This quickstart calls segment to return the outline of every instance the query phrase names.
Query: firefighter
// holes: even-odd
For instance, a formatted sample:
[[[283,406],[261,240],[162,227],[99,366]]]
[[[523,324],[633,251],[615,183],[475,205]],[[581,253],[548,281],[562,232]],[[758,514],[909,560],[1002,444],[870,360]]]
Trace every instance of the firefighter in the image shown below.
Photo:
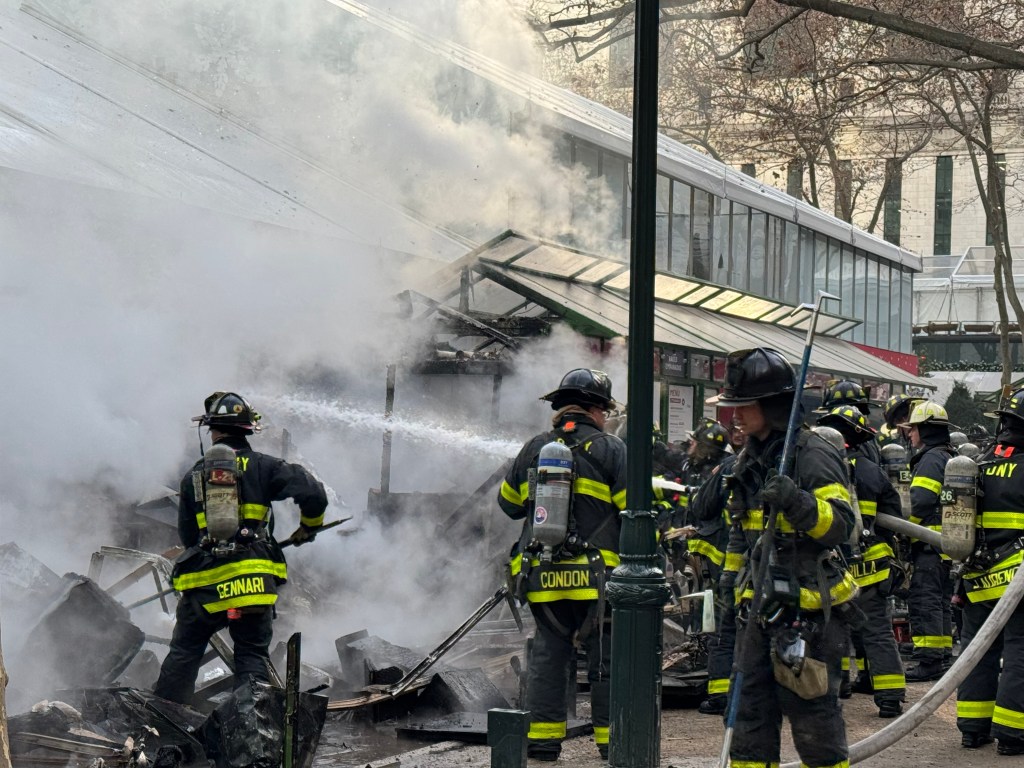
[[[693,496],[690,505],[690,518],[698,531],[687,541],[689,552],[701,557],[710,576],[715,593],[716,632],[708,638],[708,668],[707,697],[699,705],[699,713],[719,716],[725,712],[733,660],[736,629],[733,591],[736,575],[743,563],[743,557],[727,558],[726,552],[729,530],[727,504],[729,493],[729,483],[737,455],[723,452],[719,462]],[[724,428],[726,445],[728,432]]]
[[[938,679],[944,673],[944,661],[952,656],[952,618],[951,607],[952,589],[948,559],[933,547],[915,539],[911,545],[912,574],[908,604],[913,646],[912,661],[917,662],[906,670],[906,682],[923,682]],[[946,464],[954,453],[949,441],[950,424],[945,408],[927,399],[914,406],[907,421],[900,425],[915,452],[910,458],[911,482],[911,521],[941,532],[941,513],[940,498]]]
[[[817,420],[820,425],[831,427],[839,431],[847,445],[847,459],[850,464],[863,525],[859,556],[849,567],[860,589],[856,604],[865,615],[864,624],[852,631],[857,657],[859,674],[852,690],[872,693],[881,718],[892,718],[901,715],[905,689],[904,669],[892,629],[892,618],[888,598],[897,574],[892,571],[894,552],[894,536],[891,531],[875,526],[876,513],[882,513],[902,518],[900,497],[888,476],[879,466],[863,456],[857,456],[855,450],[858,445],[875,439],[875,430],[868,425],[865,415],[854,406],[839,406]]]
[[[193,419],[200,427],[207,426],[214,446],[225,446],[235,453],[238,521],[235,533],[227,541],[213,541],[207,529],[204,459],[200,459],[181,480],[178,520],[179,537],[185,549],[173,568],[173,587],[181,593],[169,652],[163,662],[153,693],[165,699],[184,704],[191,703],[195,682],[210,636],[226,627],[233,640],[236,688],[251,680],[269,681],[269,650],[277,587],[287,579],[286,561],[273,535],[272,502],[292,498],[300,509],[300,526],[290,538],[296,545],[311,541],[322,522],[327,500],[324,486],[300,466],[253,450],[247,438],[259,429],[260,416],[241,395],[231,392],[215,392],[205,400],[205,414]]]
[[[1024,470],[1017,472],[1024,460],[1024,389],[1017,389],[996,413],[1000,416],[996,445],[980,464],[979,478],[981,487],[976,528],[980,546],[978,553],[965,564],[961,582],[966,596],[963,612],[963,648],[969,644],[991,612],[1022,561],[1021,532],[1024,528]],[[1002,755],[1024,755],[1024,604],[1012,613],[1000,635],[959,687],[957,697],[957,725],[962,734],[962,747],[974,749],[998,738],[997,752]]]
[[[883,410],[883,417],[885,421],[885,426],[890,430],[896,430],[908,420],[912,408],[917,404],[922,402],[923,398],[914,397],[905,393],[901,393],[892,396],[888,399]]]
[[[568,686],[576,672],[569,665],[576,642],[586,648],[595,741],[602,757],[607,759],[609,732],[609,699],[610,623],[605,601],[605,584],[611,569],[619,564],[620,513],[626,506],[626,447],[622,440],[603,431],[607,414],[614,406],[611,381],[604,372],[580,368],[566,372],[558,388],[540,398],[551,403],[553,430],[536,435],[523,446],[501,485],[497,503],[510,518],[524,521],[523,533],[512,554],[511,571],[532,611],[537,627],[528,664],[527,709],[532,713],[527,745],[529,758],[557,761],[566,732]],[[541,449],[554,440],[571,448],[574,468],[569,519],[562,545],[548,562],[541,557],[534,542],[533,527],[549,513],[532,502],[530,476],[535,474]]]
[[[854,526],[846,468],[842,455],[821,437],[802,426],[797,430],[790,476],[777,474],[796,388],[795,372],[780,352],[762,347],[730,353],[727,361],[726,382],[717,404],[735,408],[735,419],[748,438],[734,466],[728,506],[731,524],[727,556],[750,558],[737,580],[737,654],[744,673],[742,689],[729,694],[739,697],[731,754],[732,766],[778,765],[783,715],[789,717],[793,739],[802,762],[809,766],[845,766],[848,756],[845,727],[838,696],[842,655],[847,651],[848,616],[857,612],[850,604],[858,589],[836,549],[849,539]],[[764,552],[762,535],[769,518],[765,510],[775,516],[776,536],[770,551]],[[754,585],[751,580],[762,557],[769,557],[766,583]],[[750,615],[755,588],[765,595],[757,615]]]
[[[822,405],[814,412],[825,415],[830,413],[836,408],[842,406],[853,406],[866,417],[870,414],[870,404],[868,391],[858,383],[848,380],[840,380],[826,388],[823,394]],[[881,463],[880,448],[879,443],[873,440],[862,442],[857,446],[856,453],[864,456],[876,464]]]

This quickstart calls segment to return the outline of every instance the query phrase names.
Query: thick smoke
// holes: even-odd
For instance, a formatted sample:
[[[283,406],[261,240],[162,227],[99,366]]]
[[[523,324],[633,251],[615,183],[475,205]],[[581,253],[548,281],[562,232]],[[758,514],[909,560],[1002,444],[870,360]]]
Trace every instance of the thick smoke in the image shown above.
[[[510,226],[553,235],[568,232],[575,220],[577,242],[600,243],[606,225],[585,219],[600,190],[569,196],[584,180],[554,163],[556,148],[530,120],[530,108],[413,45],[324,0],[259,3],[128,0],[115,5],[71,0],[39,0],[32,7],[118,59],[158,76],[190,97],[378,198],[380,242],[357,242],[304,233],[134,192],[161,186],[142,177],[122,186],[114,175],[82,185],[1,169],[0,213],[0,323],[5,459],[0,465],[0,541],[15,541],[58,573],[86,570],[91,551],[120,539],[121,510],[177,482],[198,453],[197,432],[189,423],[210,391],[227,388],[249,396],[269,427],[288,430],[295,445],[339,500],[328,516],[363,513],[368,489],[380,485],[385,366],[408,359],[410,328],[396,313],[391,297],[441,265],[380,248],[405,211],[478,242]],[[620,346],[604,364],[602,353],[561,332],[523,352],[497,406],[491,402],[490,381],[439,381],[400,374],[396,401],[391,489],[399,492],[467,493],[516,452],[523,438],[547,426],[551,409],[536,400],[574,366],[610,367],[620,401],[625,395],[625,361]],[[422,522],[408,519],[390,528],[359,518],[360,530],[292,552],[291,560],[337,589],[343,614],[322,618],[324,639],[363,627],[395,641],[419,645],[457,624],[489,586],[462,577],[473,565],[464,551],[424,550]],[[519,20],[498,17],[498,4],[389,2],[388,11],[443,39],[453,40],[527,71],[533,68],[532,42]],[[281,507],[279,536],[298,521],[294,508]],[[330,217],[344,226],[347,211],[335,210]],[[115,144],[128,138],[109,134],[102,142]],[[256,450],[277,451],[255,438]]]

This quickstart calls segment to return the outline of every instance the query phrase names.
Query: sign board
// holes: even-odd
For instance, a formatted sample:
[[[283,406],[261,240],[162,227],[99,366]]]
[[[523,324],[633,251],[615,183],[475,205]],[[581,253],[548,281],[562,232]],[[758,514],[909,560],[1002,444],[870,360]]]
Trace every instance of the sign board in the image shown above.
[[[688,433],[692,428],[694,408],[694,387],[682,385],[668,384],[668,393],[667,437],[669,442],[677,442],[686,438]]]

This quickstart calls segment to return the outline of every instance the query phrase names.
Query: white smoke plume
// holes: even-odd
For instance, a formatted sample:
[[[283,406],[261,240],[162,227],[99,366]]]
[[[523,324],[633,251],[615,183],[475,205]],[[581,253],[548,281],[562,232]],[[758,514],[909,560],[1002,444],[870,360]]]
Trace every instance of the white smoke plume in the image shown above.
[[[132,505],[164,485],[173,487],[198,454],[197,430],[189,423],[211,391],[229,388],[249,397],[270,426],[284,428],[340,501],[330,515],[364,510],[368,489],[379,486],[385,365],[402,359],[411,329],[394,315],[391,297],[431,269],[378,246],[306,234],[161,198],[159,180],[140,177],[122,185],[114,173],[84,185],[0,168],[0,364],[3,376],[4,461],[0,463],[0,542],[15,541],[58,573],[87,570],[89,553],[119,538],[117,508]],[[577,242],[602,243],[608,223],[586,214],[604,198],[601,188],[581,193],[583,178],[554,162],[557,148],[530,118],[529,105],[497,93],[449,64],[323,0],[259,3],[128,0],[117,4],[64,0],[37,0],[29,6],[110,55],[148,72],[212,109],[358,186],[384,203],[375,224],[383,242],[399,210],[481,241],[510,226],[551,235],[576,230]],[[391,489],[399,492],[468,493],[516,451],[527,436],[548,426],[549,406],[536,400],[574,366],[610,368],[619,400],[625,397],[625,358],[620,344],[608,355],[559,330],[523,352],[495,410],[488,380],[427,381],[402,373],[397,387]],[[361,532],[292,552],[290,558],[330,574],[351,614],[324,619],[325,638],[364,627],[397,643],[420,644],[458,623],[478,601],[482,585],[442,577],[444,565],[463,561],[462,552],[422,551],[416,520],[386,530],[371,520]],[[408,1],[377,4],[440,38],[457,42],[526,71],[538,70],[529,32],[499,4],[471,0],[424,3]],[[279,536],[296,523],[294,510],[282,507]],[[130,138],[113,134],[98,141],[113,147]]]

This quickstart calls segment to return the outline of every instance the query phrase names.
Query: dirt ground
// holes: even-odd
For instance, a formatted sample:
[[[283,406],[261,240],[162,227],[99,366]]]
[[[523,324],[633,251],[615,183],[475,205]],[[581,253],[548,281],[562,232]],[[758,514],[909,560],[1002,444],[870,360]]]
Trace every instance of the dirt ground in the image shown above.
[[[880,754],[859,763],[866,768],[909,766],[916,768],[986,768],[999,765],[1024,764],[1024,758],[1009,758],[996,756],[994,744],[975,751],[962,749],[955,723],[955,700],[951,696],[936,713],[913,733]],[[701,715],[694,709],[671,709],[663,711],[662,726],[661,768],[712,768],[717,765],[723,731],[721,718]],[[483,768],[490,765],[490,751],[484,746],[467,746],[453,741],[418,748],[408,745],[415,751],[368,763],[368,768]],[[853,698],[843,702],[849,741],[853,743],[870,735],[892,721],[879,719],[870,696],[855,694]],[[581,737],[565,742],[561,760],[555,763],[530,762],[530,768],[548,765],[584,768],[604,768],[607,764],[599,759],[592,737]],[[909,687],[906,709],[927,692],[930,684],[914,684]],[[784,725],[783,762],[796,760],[797,756]]]

